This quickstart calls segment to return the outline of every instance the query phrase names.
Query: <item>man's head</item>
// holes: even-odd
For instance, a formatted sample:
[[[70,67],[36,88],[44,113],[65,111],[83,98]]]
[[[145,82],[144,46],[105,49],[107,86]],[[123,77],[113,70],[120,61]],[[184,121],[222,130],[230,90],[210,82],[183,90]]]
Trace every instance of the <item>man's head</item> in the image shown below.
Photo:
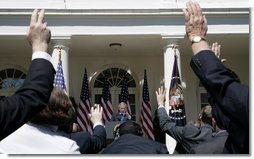
[[[210,125],[213,126],[212,118],[213,119],[212,113],[212,109],[211,105],[207,105],[203,107],[200,112],[199,117],[199,118],[202,122]]]
[[[120,104],[119,102],[118,109],[119,113],[126,113],[127,109],[127,104],[123,102],[121,102]]]
[[[51,93],[51,94],[47,107],[40,112],[36,115],[34,117],[31,121],[33,123],[39,124],[58,125],[63,125],[73,120],[75,112],[74,108],[71,101],[64,91],[57,87],[54,87]]]
[[[125,134],[133,134],[139,136],[143,136],[143,133],[141,128],[140,125],[132,121],[127,121],[123,123],[119,126],[119,135],[121,136]]]

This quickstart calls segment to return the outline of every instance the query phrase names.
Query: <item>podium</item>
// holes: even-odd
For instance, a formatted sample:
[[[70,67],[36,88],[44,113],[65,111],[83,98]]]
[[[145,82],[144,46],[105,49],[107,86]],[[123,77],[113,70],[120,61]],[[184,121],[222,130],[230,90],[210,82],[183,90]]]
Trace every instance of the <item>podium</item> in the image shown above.
[[[105,128],[107,136],[107,140],[109,140],[113,139],[114,141],[114,130],[115,126],[121,123],[120,121],[110,121],[105,123]]]

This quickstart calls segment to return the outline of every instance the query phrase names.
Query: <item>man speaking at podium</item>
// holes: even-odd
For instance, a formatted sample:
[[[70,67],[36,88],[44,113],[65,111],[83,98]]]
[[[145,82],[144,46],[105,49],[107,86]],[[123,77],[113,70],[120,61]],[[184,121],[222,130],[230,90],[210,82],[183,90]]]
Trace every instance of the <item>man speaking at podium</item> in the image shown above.
[[[131,116],[132,115],[128,114],[127,109],[127,104],[123,102],[121,102],[120,104],[119,102],[118,109],[118,113],[114,114],[111,119],[110,121],[120,121],[121,123],[126,121],[131,120]]]

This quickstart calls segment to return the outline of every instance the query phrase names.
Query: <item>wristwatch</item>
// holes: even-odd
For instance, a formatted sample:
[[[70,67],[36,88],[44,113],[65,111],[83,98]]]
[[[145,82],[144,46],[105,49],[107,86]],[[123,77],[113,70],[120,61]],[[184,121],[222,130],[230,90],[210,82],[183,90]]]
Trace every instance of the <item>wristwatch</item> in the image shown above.
[[[203,40],[204,41],[205,41],[207,40],[203,37],[198,36],[194,36],[192,39],[192,44],[195,43],[197,43]]]

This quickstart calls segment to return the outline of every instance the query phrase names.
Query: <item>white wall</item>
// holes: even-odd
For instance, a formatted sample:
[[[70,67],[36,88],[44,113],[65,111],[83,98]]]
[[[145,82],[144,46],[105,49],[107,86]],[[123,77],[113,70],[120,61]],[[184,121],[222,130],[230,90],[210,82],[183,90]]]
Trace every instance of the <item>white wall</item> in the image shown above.
[[[0,3],[0,8],[41,8],[64,9],[139,9],[172,8],[181,8],[185,6],[185,3],[189,0],[137,0],[106,0],[108,1],[102,0],[45,0],[41,1],[29,0],[1,0]],[[223,8],[227,8],[229,7],[234,8],[245,7],[249,5],[247,0],[212,0],[214,1],[208,0],[197,0],[201,5],[202,7],[211,8],[216,7]]]

